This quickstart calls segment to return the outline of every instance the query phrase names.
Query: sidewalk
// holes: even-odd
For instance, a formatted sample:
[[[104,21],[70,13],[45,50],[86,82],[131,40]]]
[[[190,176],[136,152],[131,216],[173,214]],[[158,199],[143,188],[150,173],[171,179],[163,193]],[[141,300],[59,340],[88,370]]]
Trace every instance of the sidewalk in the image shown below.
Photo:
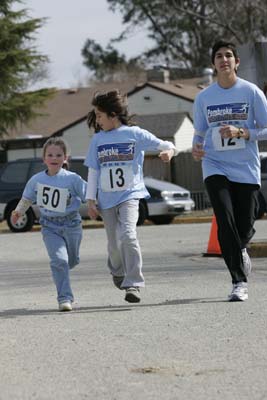
[[[175,217],[173,221],[170,225],[177,224],[207,223],[211,223],[213,214],[213,209],[206,209],[204,210],[197,210],[187,214]],[[266,236],[260,240],[250,242],[249,251],[250,256],[254,258],[261,257],[267,257],[267,233]],[[82,220],[83,229],[90,229],[103,228],[104,226],[103,221]],[[5,222],[1,222],[0,225],[0,233],[12,233]],[[36,232],[40,231],[40,225],[34,225],[31,231]],[[151,221],[146,221],[144,226],[154,225]],[[267,215],[262,219],[267,221]],[[208,237],[207,240],[208,243]]]
[[[190,214],[186,214],[175,217],[173,222],[171,223],[173,224],[192,223],[202,223],[211,222],[212,215],[212,211],[213,210],[209,209],[208,210],[196,211],[191,212]],[[83,227],[84,229],[97,228],[103,228],[104,226],[103,222],[101,221],[84,220],[82,221]],[[7,233],[11,231],[10,230],[7,225],[5,221],[0,223],[0,235],[2,231],[3,232]],[[34,225],[32,229],[32,231],[40,231],[40,225]],[[154,225],[151,221],[146,221],[144,225]]]

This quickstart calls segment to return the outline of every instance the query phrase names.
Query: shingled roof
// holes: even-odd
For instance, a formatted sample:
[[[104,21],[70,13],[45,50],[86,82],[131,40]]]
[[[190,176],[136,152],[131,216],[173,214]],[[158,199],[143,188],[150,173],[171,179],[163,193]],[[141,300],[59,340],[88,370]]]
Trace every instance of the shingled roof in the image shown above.
[[[154,88],[161,91],[193,102],[196,96],[203,87],[198,85],[195,85],[191,84],[191,85],[183,83],[176,81],[170,82],[172,83],[155,82],[149,81],[151,82],[145,82],[144,84],[136,86],[133,90],[128,93],[129,96],[135,93],[136,93],[146,87],[149,87]]]
[[[168,94],[182,98],[193,102],[196,95],[202,87],[197,86],[196,82],[191,80],[187,84],[186,80],[181,81],[174,81],[170,83],[152,82],[144,82],[137,84],[136,81],[130,81],[118,83],[105,83],[90,87],[84,87],[76,89],[65,89],[57,91],[53,98],[49,99],[41,109],[35,110],[43,115],[36,118],[26,125],[22,124],[15,130],[10,131],[8,136],[2,139],[28,138],[36,136],[49,137],[58,133],[63,130],[68,128],[85,119],[88,112],[91,108],[91,101],[95,92],[100,91],[108,91],[117,88],[122,92],[127,93],[129,97],[136,92],[143,89],[147,85]]]
[[[13,139],[17,137],[28,137],[32,135],[40,135],[45,137],[49,137],[54,134],[73,125],[86,117],[87,114],[91,108],[91,101],[96,91],[108,91],[114,89],[114,86],[124,93],[127,93],[136,85],[131,82],[125,82],[114,85],[114,83],[106,84],[101,84],[91,87],[85,87],[74,89],[66,89],[58,90],[52,98],[48,100],[42,108],[35,111],[42,114],[33,120],[27,125],[23,124],[16,129],[9,132],[8,139]]]

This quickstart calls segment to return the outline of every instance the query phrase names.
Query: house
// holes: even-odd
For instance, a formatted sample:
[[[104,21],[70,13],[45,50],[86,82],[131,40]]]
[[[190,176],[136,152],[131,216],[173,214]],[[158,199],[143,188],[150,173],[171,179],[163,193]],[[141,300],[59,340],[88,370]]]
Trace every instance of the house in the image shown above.
[[[145,82],[144,84],[136,86],[133,90],[128,93],[129,105],[131,110],[138,115],[153,114],[160,114],[182,112],[187,112],[192,118],[193,104],[194,100],[197,94],[203,87],[192,82],[192,80],[186,80],[186,83],[183,83],[174,81],[170,83],[160,82]]]
[[[2,160],[4,152],[6,160],[13,160],[22,157],[33,157],[41,155],[41,149],[44,142],[48,137],[62,134],[70,146],[73,156],[81,156],[85,155],[87,149],[93,132],[88,129],[86,122],[87,113],[91,108],[91,101],[93,96],[96,91],[108,91],[117,86],[124,93],[128,93],[129,110],[138,116],[145,115],[173,114],[178,113],[187,113],[187,118],[184,122],[184,124],[190,125],[189,121],[192,114],[193,103],[195,95],[200,91],[202,87],[198,86],[196,81],[188,79],[180,82],[174,81],[170,83],[150,81],[137,84],[135,81],[129,81],[116,84],[112,83],[99,84],[93,87],[62,90],[58,90],[53,98],[48,100],[42,110],[36,110],[42,114],[27,125],[18,126],[16,130],[9,132],[9,135],[0,141]],[[176,141],[181,147],[184,138],[178,139],[178,134]],[[186,126],[182,125],[180,131]],[[188,149],[188,142],[186,146]]]

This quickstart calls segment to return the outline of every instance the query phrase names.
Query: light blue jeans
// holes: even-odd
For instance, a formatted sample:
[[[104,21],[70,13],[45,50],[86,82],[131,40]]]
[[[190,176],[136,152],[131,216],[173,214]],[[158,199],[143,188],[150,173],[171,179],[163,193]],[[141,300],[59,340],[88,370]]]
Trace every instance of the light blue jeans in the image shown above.
[[[139,214],[139,200],[133,199],[124,202],[112,208],[106,209],[101,209],[101,213],[105,226],[108,243],[108,267],[112,275],[124,277],[121,288],[132,287],[144,287],[144,278],[142,272],[142,255],[137,237],[136,226]]]
[[[50,260],[50,265],[53,278],[57,291],[57,299],[59,303],[67,301],[73,302],[74,298],[71,287],[70,280],[70,269],[74,268],[79,262],[79,250],[82,237],[82,228],[80,219],[78,216],[76,219],[64,218],[53,218],[49,219],[45,218],[40,220],[42,227],[42,235]]]

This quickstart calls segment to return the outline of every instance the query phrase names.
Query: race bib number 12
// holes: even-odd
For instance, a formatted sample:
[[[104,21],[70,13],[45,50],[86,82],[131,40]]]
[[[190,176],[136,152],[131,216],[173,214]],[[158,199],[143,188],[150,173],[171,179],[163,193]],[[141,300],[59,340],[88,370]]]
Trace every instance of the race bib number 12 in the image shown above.
[[[220,133],[219,131],[221,127],[215,127],[217,128],[212,128],[212,137],[213,143],[215,150],[220,151],[227,151],[231,150],[244,149],[246,145],[245,144],[245,139],[243,138],[222,138]]]
[[[37,186],[37,205],[51,211],[61,212],[65,212],[66,210],[67,201],[68,195],[68,189],[55,187],[38,183]]]

